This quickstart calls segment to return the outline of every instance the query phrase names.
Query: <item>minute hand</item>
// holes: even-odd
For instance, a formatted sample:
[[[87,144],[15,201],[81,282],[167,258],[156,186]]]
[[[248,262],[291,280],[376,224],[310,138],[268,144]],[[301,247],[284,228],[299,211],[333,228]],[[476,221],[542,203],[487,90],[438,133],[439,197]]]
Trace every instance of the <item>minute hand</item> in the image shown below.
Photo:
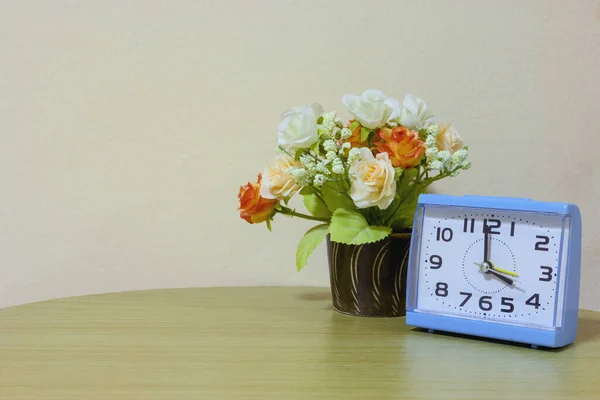
[[[488,234],[489,229],[488,228],[484,226],[484,262],[489,262],[489,232]]]
[[[488,261],[492,270],[499,272],[503,274],[512,276],[516,277],[520,277],[519,276],[516,272],[506,270],[499,268],[498,268],[490,261]]]

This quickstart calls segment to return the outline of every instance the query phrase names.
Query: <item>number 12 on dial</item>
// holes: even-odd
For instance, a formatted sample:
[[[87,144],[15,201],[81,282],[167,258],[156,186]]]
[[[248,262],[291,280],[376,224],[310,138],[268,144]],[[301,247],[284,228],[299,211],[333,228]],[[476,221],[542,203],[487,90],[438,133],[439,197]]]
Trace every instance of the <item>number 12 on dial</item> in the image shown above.
[[[581,248],[581,219],[578,207],[572,204],[534,201],[526,199],[473,196],[428,195],[420,195],[414,222],[407,282],[407,306],[406,323],[411,326],[525,343],[535,346],[562,347],[575,341],[578,314]]]

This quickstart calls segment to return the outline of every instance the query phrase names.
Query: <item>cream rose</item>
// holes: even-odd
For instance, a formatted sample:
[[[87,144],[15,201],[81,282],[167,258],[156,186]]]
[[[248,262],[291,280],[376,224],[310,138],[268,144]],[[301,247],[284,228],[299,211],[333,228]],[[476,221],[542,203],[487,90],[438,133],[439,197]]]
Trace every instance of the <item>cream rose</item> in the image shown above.
[[[457,151],[463,149],[463,142],[457,131],[454,127],[449,124],[438,124],[439,133],[436,138],[436,146],[439,151],[447,151],[451,154],[453,154]]]
[[[289,168],[303,168],[302,164],[294,160],[294,158],[286,154],[279,154],[274,159],[265,169],[262,175],[262,181],[260,189],[260,195],[266,199],[277,199],[282,200],[290,197],[297,193],[301,188],[297,183],[294,177],[288,172]]]
[[[310,105],[304,105],[286,110],[282,115],[282,120],[279,125],[278,130],[278,144],[287,151],[305,148],[309,148],[318,141],[319,137],[318,131],[317,120],[323,113],[323,109],[321,105],[315,103]]]
[[[434,121],[434,117],[430,110],[428,110],[426,103],[421,99],[410,94],[405,96],[402,104],[402,108],[400,116],[400,124],[412,130],[418,131],[424,128],[427,128],[430,123]]]
[[[355,162],[349,169],[349,174],[352,180],[352,185],[350,189],[350,196],[358,208],[365,208],[376,206],[383,210],[389,207],[394,198],[396,187],[396,183],[394,179],[395,171],[387,153],[379,153],[375,158],[369,148],[360,148],[360,160]]]
[[[400,115],[400,106],[398,101],[392,98],[389,98],[381,92],[377,90],[367,90],[361,96],[353,95],[343,95],[342,102],[349,112],[353,114],[361,125],[367,128],[372,129],[383,126],[388,122],[396,118]]]

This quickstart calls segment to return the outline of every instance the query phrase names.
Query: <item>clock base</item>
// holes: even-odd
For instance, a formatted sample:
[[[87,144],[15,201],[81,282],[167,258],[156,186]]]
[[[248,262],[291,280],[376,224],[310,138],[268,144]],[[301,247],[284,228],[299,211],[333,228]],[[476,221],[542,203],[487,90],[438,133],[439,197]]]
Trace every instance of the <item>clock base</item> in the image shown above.
[[[416,311],[407,311],[406,316],[406,324],[410,326],[426,329],[430,332],[440,331],[478,337],[525,344],[530,346],[535,349],[539,347],[545,347],[554,348],[563,347],[574,342],[574,332],[570,332],[560,329],[550,330],[505,324],[447,316]]]

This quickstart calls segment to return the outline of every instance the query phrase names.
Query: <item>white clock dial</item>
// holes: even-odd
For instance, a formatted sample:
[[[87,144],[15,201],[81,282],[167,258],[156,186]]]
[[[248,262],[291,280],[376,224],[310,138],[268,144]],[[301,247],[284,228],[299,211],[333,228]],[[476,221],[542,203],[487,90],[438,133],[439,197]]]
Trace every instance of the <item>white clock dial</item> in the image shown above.
[[[424,215],[418,261],[419,266],[416,310],[430,312],[546,328],[553,328],[557,323],[555,316],[562,293],[559,289],[560,273],[560,252],[564,218],[557,215],[537,213],[450,207],[426,207]],[[485,234],[484,226],[490,230]]]

